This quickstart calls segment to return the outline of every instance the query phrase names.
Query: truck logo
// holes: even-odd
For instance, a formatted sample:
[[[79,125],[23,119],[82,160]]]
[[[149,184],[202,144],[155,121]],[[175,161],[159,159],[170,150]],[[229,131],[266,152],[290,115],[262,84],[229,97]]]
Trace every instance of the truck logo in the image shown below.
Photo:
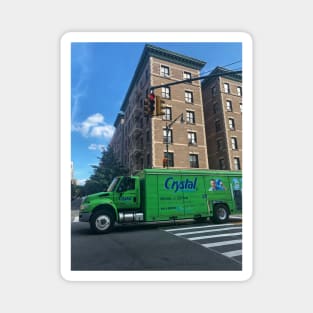
[[[179,191],[191,192],[196,190],[197,179],[196,177],[193,181],[188,179],[179,181],[174,179],[173,177],[170,177],[166,179],[164,185],[165,189],[170,190],[174,190],[175,193]]]

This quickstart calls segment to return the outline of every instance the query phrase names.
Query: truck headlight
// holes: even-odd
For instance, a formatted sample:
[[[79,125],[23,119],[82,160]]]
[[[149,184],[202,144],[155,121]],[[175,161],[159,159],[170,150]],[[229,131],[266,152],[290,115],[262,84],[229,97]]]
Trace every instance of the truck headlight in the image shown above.
[[[88,207],[88,204],[84,203],[84,202],[86,198],[87,197],[82,197],[82,199],[80,207],[80,211],[81,211]]]

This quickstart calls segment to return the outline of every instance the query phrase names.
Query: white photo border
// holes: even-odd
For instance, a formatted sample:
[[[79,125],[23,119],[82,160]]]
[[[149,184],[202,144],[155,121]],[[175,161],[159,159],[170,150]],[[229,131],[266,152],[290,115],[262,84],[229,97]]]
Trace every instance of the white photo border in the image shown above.
[[[253,143],[253,130],[252,126],[253,120],[253,43],[250,34],[243,32],[68,32],[63,35],[60,42],[60,162],[60,274],[66,281],[246,281],[252,277],[253,269]],[[242,43],[242,69],[244,78],[242,84],[244,92],[242,97],[244,105],[243,120],[243,145],[244,173],[243,194],[243,210],[242,214],[243,224],[243,240],[242,271],[113,271],[71,271],[71,216],[70,209],[71,189],[70,185],[71,175],[71,44],[81,42],[183,42],[200,43],[219,42],[228,43],[235,42]]]

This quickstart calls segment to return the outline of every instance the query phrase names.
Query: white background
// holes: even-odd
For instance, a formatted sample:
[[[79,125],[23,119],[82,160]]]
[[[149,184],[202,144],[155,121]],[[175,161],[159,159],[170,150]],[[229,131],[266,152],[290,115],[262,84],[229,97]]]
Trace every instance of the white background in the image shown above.
[[[163,311],[188,312],[204,311],[231,312],[297,311],[303,312],[312,310],[311,300],[312,256],[312,165],[311,130],[312,100],[312,22],[309,1],[286,2],[216,1],[143,2],[139,1],[109,3],[104,1],[29,1],[1,1],[0,8],[1,44],[0,48],[1,176],[1,256],[0,260],[1,296],[0,309],[4,312],[64,312],[116,311],[157,312]],[[240,283],[212,282],[175,283],[131,282],[125,283],[81,282],[69,283],[60,277],[59,160],[60,115],[59,100],[59,39],[67,31],[244,31],[252,35],[254,43],[254,274],[249,281]]]

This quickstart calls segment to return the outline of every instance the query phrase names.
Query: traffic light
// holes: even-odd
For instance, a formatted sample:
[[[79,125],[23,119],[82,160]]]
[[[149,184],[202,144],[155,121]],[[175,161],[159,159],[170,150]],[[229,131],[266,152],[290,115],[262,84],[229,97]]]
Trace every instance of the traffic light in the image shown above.
[[[145,98],[144,101],[144,116],[148,117],[149,116],[151,115],[150,104],[150,102],[148,98]]]
[[[155,96],[153,92],[149,93],[144,100],[144,115],[147,117],[151,117],[153,114],[155,110]]]
[[[155,110],[155,95],[152,91],[148,96],[150,105],[150,115],[152,116]]]
[[[164,104],[165,102],[163,99],[162,101],[160,96],[156,96],[156,114],[157,116],[161,115],[165,115],[165,112],[163,111],[165,108]]]

